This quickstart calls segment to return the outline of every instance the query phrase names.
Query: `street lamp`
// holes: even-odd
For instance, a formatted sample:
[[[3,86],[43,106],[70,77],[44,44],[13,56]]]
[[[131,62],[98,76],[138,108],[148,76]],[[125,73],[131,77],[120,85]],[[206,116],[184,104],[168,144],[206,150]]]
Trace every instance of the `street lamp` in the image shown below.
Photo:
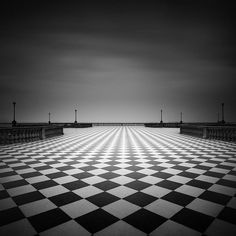
[[[75,122],[73,123],[77,124],[77,109],[75,109]]]
[[[162,124],[163,123],[162,116],[162,108],[161,111],[161,119],[160,123]]]
[[[182,112],[180,112],[180,123],[182,124],[183,123],[182,116]]]
[[[221,121],[223,125],[225,123],[224,116],[224,103],[220,104],[222,105],[222,121]]]
[[[51,116],[50,118],[51,114],[49,111],[48,116],[49,118],[48,123],[49,124],[51,124],[51,119],[50,121]]]
[[[13,117],[12,126],[16,126],[16,122],[17,123],[15,119],[15,108],[16,102],[13,102]]]

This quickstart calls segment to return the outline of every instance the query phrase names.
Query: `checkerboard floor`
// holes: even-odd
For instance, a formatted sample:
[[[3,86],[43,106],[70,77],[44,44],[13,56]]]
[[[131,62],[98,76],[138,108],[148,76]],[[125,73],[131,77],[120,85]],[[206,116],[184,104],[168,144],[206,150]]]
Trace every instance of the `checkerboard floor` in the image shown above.
[[[95,127],[84,129],[66,129],[64,136],[29,143],[0,146],[0,235],[92,235],[176,235],[236,235],[236,143],[201,139],[179,134],[179,129],[165,129],[138,127]]]

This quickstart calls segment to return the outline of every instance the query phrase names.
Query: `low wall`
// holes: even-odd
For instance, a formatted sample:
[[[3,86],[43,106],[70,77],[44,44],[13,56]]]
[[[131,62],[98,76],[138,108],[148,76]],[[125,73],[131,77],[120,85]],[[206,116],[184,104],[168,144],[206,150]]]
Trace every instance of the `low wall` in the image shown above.
[[[38,140],[56,136],[59,135],[63,135],[63,129],[62,127],[50,126],[39,127],[35,126],[37,127],[24,127],[4,128],[0,128],[0,144],[9,144],[13,143],[26,142]]]
[[[180,133],[183,134],[191,135],[197,137],[205,138],[210,139],[215,139],[227,141],[236,141],[236,127],[234,126],[204,126],[186,125],[181,125],[180,129]]]

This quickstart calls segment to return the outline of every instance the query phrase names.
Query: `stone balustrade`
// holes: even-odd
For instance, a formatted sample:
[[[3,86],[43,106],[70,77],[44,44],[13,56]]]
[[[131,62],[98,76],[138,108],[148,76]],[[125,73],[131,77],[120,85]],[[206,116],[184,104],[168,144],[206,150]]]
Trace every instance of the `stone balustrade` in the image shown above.
[[[63,134],[63,129],[62,127],[52,126],[36,127],[38,126],[34,127],[18,127],[10,128],[12,127],[6,128],[0,128],[0,144],[9,144],[13,143],[26,142],[38,140],[47,138],[52,137]]]
[[[236,127],[234,126],[205,126],[187,125],[181,125],[180,129],[180,133],[194,136],[199,137],[210,139],[215,139],[227,141],[236,141]]]

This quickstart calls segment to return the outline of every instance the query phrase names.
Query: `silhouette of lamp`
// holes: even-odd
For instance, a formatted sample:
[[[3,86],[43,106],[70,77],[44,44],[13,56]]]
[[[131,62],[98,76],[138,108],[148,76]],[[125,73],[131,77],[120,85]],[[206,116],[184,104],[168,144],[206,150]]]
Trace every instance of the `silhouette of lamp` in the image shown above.
[[[161,111],[161,119],[160,123],[162,124],[163,123],[162,116],[162,108]]]
[[[17,123],[15,119],[15,108],[16,102],[13,102],[13,117],[12,126],[16,126],[16,122]]]
[[[50,121],[51,115],[50,111],[48,114],[49,120],[48,119],[48,124],[51,124],[51,119]]]
[[[77,109],[75,109],[75,119],[74,123],[77,124]]]
[[[225,123],[224,116],[224,103],[220,104],[222,105],[222,121],[220,121],[224,124]]]
[[[180,123],[182,124],[183,123],[182,116],[182,112],[180,112]]]

